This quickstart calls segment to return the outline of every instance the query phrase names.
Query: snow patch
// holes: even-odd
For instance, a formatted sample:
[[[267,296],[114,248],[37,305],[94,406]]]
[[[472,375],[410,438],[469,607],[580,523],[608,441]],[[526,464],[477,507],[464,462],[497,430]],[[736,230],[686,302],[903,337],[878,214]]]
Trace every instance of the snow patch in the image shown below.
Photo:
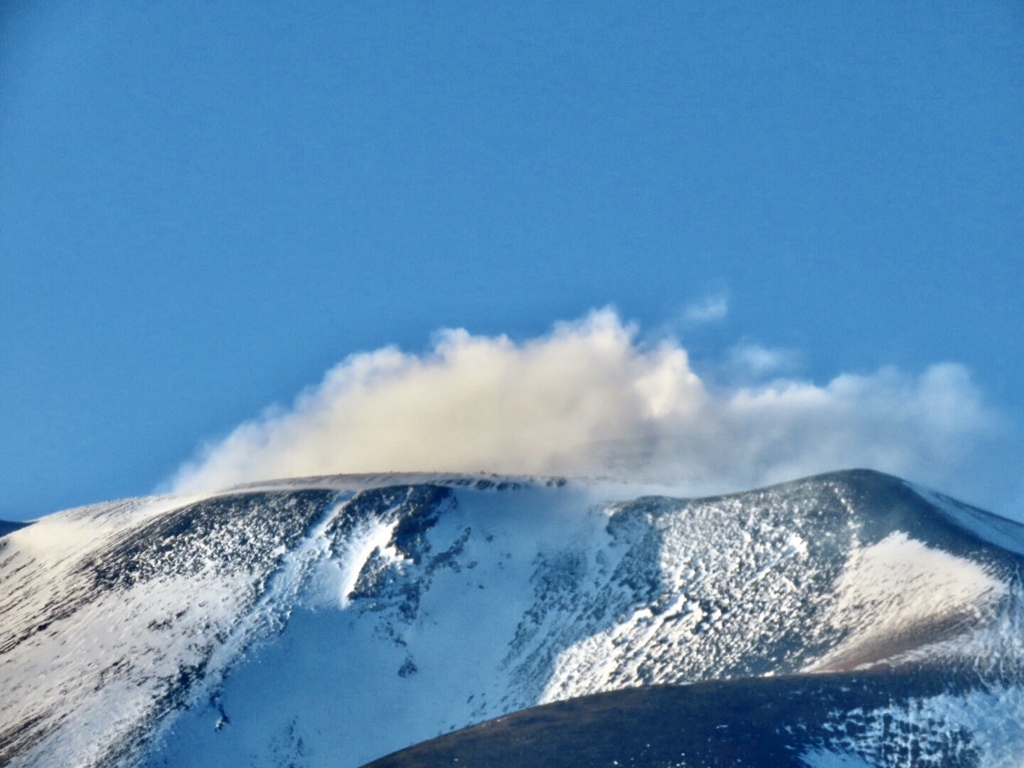
[[[371,520],[359,526],[345,543],[340,557],[337,562],[340,578],[339,606],[343,611],[351,605],[351,596],[357,587],[359,576],[368,560],[376,552],[387,559],[394,562],[403,559],[393,548],[388,546],[398,523],[397,519],[390,522],[379,520]]]
[[[843,763],[813,762],[831,757],[862,760],[848,765],[888,766],[905,763],[893,761],[898,756],[916,755],[914,765],[976,765],[980,768],[1021,768],[1024,764],[1024,691],[1021,687],[1000,685],[956,694],[951,693],[904,702],[860,713],[837,715],[824,725],[829,734],[820,745],[801,758],[812,768],[847,765]]]
[[[1008,593],[1008,586],[972,561],[932,548],[898,530],[874,545],[853,549],[835,586],[837,597],[826,619],[828,624],[847,633],[846,640],[804,671],[825,671],[878,662],[906,649],[907,645],[918,646],[918,635],[951,622],[975,624],[986,614],[994,614],[1000,601]]]

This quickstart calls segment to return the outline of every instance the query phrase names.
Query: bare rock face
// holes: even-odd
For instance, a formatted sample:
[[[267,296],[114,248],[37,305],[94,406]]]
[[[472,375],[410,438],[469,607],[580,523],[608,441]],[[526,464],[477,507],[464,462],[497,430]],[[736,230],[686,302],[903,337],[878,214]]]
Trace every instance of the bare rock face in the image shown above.
[[[628,486],[562,480],[429,475],[313,478],[242,488],[206,497],[160,497],[114,502],[58,513],[0,537],[0,763],[27,766],[356,766],[375,760],[384,765],[615,765],[1007,765],[1024,753],[1021,602],[1024,527],[884,475],[850,470],[741,494],[694,500],[640,495]]]

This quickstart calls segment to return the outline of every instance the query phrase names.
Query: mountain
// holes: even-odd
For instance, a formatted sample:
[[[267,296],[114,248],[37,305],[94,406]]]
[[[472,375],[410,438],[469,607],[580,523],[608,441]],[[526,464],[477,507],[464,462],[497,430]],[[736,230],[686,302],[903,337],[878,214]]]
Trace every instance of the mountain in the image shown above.
[[[412,746],[370,764],[367,768],[430,768],[459,765],[481,768],[575,768],[579,766],[603,766],[793,768],[860,768],[864,766],[1020,766],[1021,760],[1019,692],[988,688],[968,679],[919,669],[735,679],[676,686],[646,686],[590,695],[528,709]]]
[[[0,537],[19,529],[25,527],[26,524],[12,521],[0,520]]]
[[[473,765],[804,765],[1018,765],[1024,751],[1021,605],[1024,527],[884,474],[849,470],[745,493],[695,500],[648,495],[627,485],[483,476],[393,475],[309,478],[243,487],[208,496],[166,496],[106,503],[58,513],[0,537],[0,764],[20,766],[266,766],[451,765],[454,757]]]

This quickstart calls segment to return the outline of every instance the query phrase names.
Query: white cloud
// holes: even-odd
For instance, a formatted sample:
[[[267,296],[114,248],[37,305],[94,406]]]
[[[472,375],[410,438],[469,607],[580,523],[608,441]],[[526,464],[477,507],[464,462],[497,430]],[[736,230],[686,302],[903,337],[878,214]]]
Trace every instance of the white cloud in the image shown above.
[[[353,472],[400,471],[487,471],[503,473],[609,475],[671,483],[685,493],[712,493],[743,489],[823,471],[860,466],[873,467],[946,490],[960,490],[957,478],[968,478],[978,447],[994,433],[997,422],[962,366],[946,363],[931,366],[918,376],[887,368],[870,375],[843,374],[824,385],[793,379],[776,379],[756,385],[712,388],[692,370],[686,350],[673,341],[646,348],[636,341],[636,328],[623,323],[612,310],[600,310],[579,321],[559,324],[547,335],[517,344],[506,337],[477,337],[463,330],[442,331],[429,354],[412,355],[391,347],[349,357],[327,373],[323,382],[300,395],[291,409],[277,410],[242,425],[181,469],[172,483],[177,490],[217,488],[259,479]]]
[[[793,370],[798,367],[799,357],[794,351],[768,348],[757,344],[745,343],[732,348],[729,352],[728,363],[733,372],[741,377],[761,378],[770,375]]]
[[[700,324],[717,322],[725,319],[729,310],[729,302],[727,294],[714,294],[690,305],[684,310],[683,317],[689,324]]]

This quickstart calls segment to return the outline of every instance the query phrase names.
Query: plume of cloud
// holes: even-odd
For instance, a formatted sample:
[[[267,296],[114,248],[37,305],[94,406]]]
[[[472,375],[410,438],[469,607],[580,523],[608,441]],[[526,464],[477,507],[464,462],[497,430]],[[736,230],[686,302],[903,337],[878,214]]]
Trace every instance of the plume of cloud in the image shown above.
[[[762,378],[768,375],[775,375],[785,371],[795,370],[798,366],[799,356],[791,350],[771,349],[756,344],[744,343],[732,348],[729,352],[727,363],[728,367],[737,375],[756,378]]]
[[[684,310],[683,317],[686,322],[692,324],[699,324],[719,322],[727,317],[729,310],[728,294],[720,293],[708,296],[701,300],[691,304]]]
[[[215,489],[262,479],[342,473],[394,471],[483,471],[499,473],[592,475],[668,483],[689,494],[726,492],[839,468],[871,467],[946,489],[959,490],[956,479],[966,477],[979,446],[994,435],[998,422],[960,364],[935,364],[916,376],[888,368],[869,375],[843,374],[823,385],[790,378],[726,387],[709,385],[694,371],[686,351],[673,340],[648,347],[637,342],[637,329],[606,308],[575,322],[558,323],[549,334],[519,344],[505,337],[477,337],[463,330],[442,330],[429,354],[409,354],[392,347],[350,356],[327,373],[322,383],[301,394],[291,408],[273,410],[241,426],[180,469],[172,483],[175,490]]]

